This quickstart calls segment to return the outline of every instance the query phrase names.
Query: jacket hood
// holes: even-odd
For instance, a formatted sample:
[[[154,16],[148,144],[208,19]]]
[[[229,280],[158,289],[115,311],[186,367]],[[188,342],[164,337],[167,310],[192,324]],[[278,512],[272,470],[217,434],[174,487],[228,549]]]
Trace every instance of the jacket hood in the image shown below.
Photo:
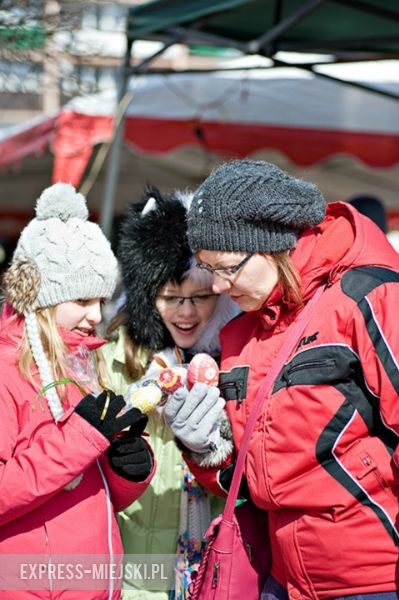
[[[323,284],[336,282],[347,271],[355,267],[370,265],[392,268],[392,264],[397,264],[399,269],[399,256],[378,226],[347,203],[341,202],[336,202],[328,205],[325,220],[313,229],[305,230],[300,237],[297,245],[292,254],[292,258],[301,276],[302,288],[302,293],[305,300],[311,296],[316,288]]]
[[[291,257],[300,275],[302,296],[305,301],[310,298],[319,286],[334,283],[342,277],[345,272],[355,267],[372,265],[386,267],[392,269],[392,264],[396,264],[399,271],[399,256],[379,227],[349,204],[344,202],[328,203],[325,220],[314,228],[305,229],[302,233],[295,248],[291,253]],[[273,329],[278,325],[283,311],[285,318],[291,321],[294,317],[294,313],[289,310],[283,310],[281,287],[277,285],[259,312],[264,328]]]

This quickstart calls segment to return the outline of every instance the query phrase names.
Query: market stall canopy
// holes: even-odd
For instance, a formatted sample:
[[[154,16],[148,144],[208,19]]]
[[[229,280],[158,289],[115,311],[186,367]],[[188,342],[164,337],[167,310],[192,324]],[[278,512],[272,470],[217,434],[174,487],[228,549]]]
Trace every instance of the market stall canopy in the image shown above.
[[[132,7],[129,11],[125,59],[119,94],[119,101],[125,96],[129,75],[146,71],[153,59],[175,43],[183,43],[190,46],[201,44],[235,49],[245,55],[256,54],[271,57],[275,66],[284,64],[279,56],[281,51],[301,53],[317,52],[324,54],[323,58],[331,61],[376,59],[399,57],[399,41],[398,32],[399,14],[395,0],[215,0],[208,2],[201,0],[157,0]],[[108,172],[101,221],[101,225],[107,236],[110,232],[116,191],[123,126],[123,119],[116,128],[108,164]],[[132,50],[135,40],[160,40],[164,47],[138,64],[132,65]],[[305,69],[316,72],[318,61],[301,65]]]
[[[209,2],[202,0],[158,0],[131,7],[128,34],[128,40],[145,39],[160,40],[170,44],[174,40],[190,45],[205,44],[235,48],[246,54],[263,54],[269,56],[279,51],[325,53],[345,60],[366,54],[380,57],[399,56],[399,37],[398,33],[399,15],[397,0],[213,0]]]
[[[48,145],[54,138],[56,121],[58,115],[51,116],[44,115],[19,124],[5,128],[0,131],[0,169],[5,168],[10,165],[14,165],[22,160],[26,157],[33,155],[41,155],[46,149]]]
[[[131,100],[125,115],[124,141],[137,153],[164,154],[180,148],[198,148],[205,154],[225,158],[252,156],[260,152],[273,152],[295,166],[308,167],[334,158],[344,161],[351,157],[370,167],[387,168],[399,163],[399,101],[314,76],[301,70],[280,68],[276,69],[225,71],[204,73],[185,73],[169,75],[144,75],[131,79],[128,90]],[[58,121],[56,138],[53,144],[55,158],[53,179],[79,184],[96,143],[111,142],[113,133],[113,120],[117,106],[116,93],[74,99],[62,112]],[[368,82],[382,90],[399,93],[398,61],[387,61],[384,65],[366,64],[340,67],[340,74],[359,81]]]
[[[297,176],[312,180],[319,185],[328,200],[345,199],[360,192],[379,196],[392,216],[399,208],[399,102],[292,69],[243,70],[208,74],[186,73],[167,75],[143,75],[131,79],[128,92],[133,96],[128,108],[114,213],[123,213],[128,202],[138,197],[145,184],[151,183],[166,191],[178,187],[195,188],[215,165],[230,157],[246,155],[274,162]],[[54,181],[61,180],[83,185],[92,212],[100,214],[101,199],[107,175],[103,167],[92,177],[97,159],[112,139],[114,118],[117,111],[116,93],[77,98],[58,115],[39,122],[34,120],[9,131],[0,141],[1,173],[0,210],[26,212],[33,210],[34,202],[43,188],[50,184],[52,157],[48,149],[42,154],[47,142],[55,156]],[[375,64],[335,65],[341,77],[373,84],[382,90],[399,93],[399,69],[395,60]],[[253,66],[253,58],[244,62]],[[92,153],[95,160],[87,164]]]

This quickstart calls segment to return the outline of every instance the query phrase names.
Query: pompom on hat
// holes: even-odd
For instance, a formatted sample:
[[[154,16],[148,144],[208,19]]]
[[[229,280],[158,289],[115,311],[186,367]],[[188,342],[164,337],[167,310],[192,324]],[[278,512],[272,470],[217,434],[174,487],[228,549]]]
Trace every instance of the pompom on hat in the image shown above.
[[[58,183],[44,190],[36,204],[36,216],[24,229],[21,234],[9,268],[4,275],[6,298],[17,313],[24,315],[26,332],[34,360],[38,367],[43,386],[47,387],[53,382],[53,375],[41,341],[36,313],[36,309],[54,306],[64,302],[83,299],[110,298],[114,292],[118,274],[117,261],[106,238],[98,225],[88,220],[88,212],[84,196],[76,192],[72,184]],[[57,421],[63,414],[62,404],[54,387],[50,387],[45,393],[53,417]]]
[[[33,310],[56,305],[62,302],[93,298],[110,298],[114,292],[117,276],[117,263],[108,241],[97,224],[88,221],[88,212],[84,196],[76,191],[71,184],[57,183],[43,191],[36,204],[36,216],[23,230],[19,239],[10,268],[5,277],[6,291],[9,302],[17,312],[24,314]]]
[[[257,253],[255,252],[275,253],[293,248],[301,231],[305,228],[315,226],[323,220],[325,213],[325,201],[318,187],[310,182],[295,178],[271,163],[252,160],[233,160],[222,165],[209,175],[195,192],[188,216],[188,240],[193,251],[203,250]]]

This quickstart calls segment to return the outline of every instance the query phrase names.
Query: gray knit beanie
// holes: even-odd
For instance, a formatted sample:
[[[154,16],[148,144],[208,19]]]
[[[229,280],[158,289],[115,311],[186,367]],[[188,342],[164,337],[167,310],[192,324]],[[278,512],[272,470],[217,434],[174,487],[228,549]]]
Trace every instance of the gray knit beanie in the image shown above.
[[[23,270],[25,279],[36,273],[36,285],[30,285],[30,289],[18,289],[23,283],[14,277],[11,285],[7,284],[7,297],[17,312],[24,313],[39,308],[52,306],[68,301],[95,298],[110,298],[114,292],[117,276],[117,262],[108,241],[97,224],[88,221],[88,212],[84,196],[76,192],[72,184],[58,183],[44,190],[37,202],[36,209],[36,216],[21,233],[13,258],[10,269]]]
[[[321,193],[316,185],[293,177],[273,164],[262,161],[248,160],[234,160],[224,164],[214,171],[199,187],[194,196],[188,216],[188,237],[190,245],[194,252],[201,249],[237,252],[260,252],[273,253],[287,250],[295,246],[300,231],[307,227],[315,226],[323,220],[325,213],[325,202]]]
[[[63,407],[53,383],[53,373],[41,340],[36,313],[36,309],[54,306],[64,302],[82,299],[110,298],[114,291],[117,278],[117,261],[106,238],[97,224],[88,221],[88,212],[84,196],[76,192],[72,184],[58,183],[43,191],[36,204],[36,217],[22,231],[10,266],[4,276],[4,281],[7,299],[17,313],[24,315],[26,332],[34,360],[36,362],[49,407],[56,422],[63,414]],[[70,484],[72,489],[78,482],[78,478]]]

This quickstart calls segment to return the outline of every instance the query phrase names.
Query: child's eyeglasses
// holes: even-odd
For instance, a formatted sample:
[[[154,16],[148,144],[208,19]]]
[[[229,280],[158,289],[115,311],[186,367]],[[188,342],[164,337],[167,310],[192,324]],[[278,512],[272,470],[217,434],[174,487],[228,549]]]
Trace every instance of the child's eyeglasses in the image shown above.
[[[193,306],[198,308],[204,306],[208,303],[210,299],[214,297],[217,294],[206,294],[204,295],[198,295],[185,297],[185,296],[159,295],[158,294],[158,299],[162,300],[166,306],[172,308],[176,308],[184,304],[185,300],[189,300]]]
[[[252,256],[252,254],[247,254],[240,262],[235,265],[231,267],[218,268],[214,268],[205,263],[197,263],[196,267],[200,269],[205,270],[212,274],[215,274],[224,279],[228,280],[236,274],[249,260]]]

